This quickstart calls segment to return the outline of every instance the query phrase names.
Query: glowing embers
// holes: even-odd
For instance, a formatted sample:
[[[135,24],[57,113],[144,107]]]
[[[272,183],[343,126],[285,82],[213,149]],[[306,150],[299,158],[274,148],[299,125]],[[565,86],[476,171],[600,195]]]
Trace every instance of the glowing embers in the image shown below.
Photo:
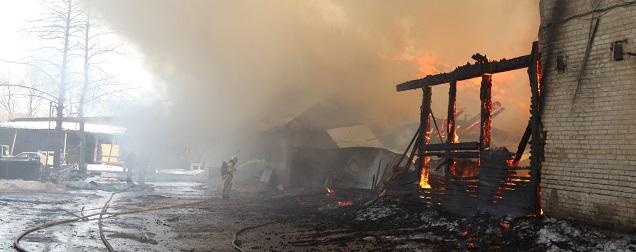
[[[527,186],[530,180],[529,172],[526,168],[510,167],[509,175],[500,183],[495,193],[492,197],[490,201],[494,204],[498,203],[505,198],[508,191],[515,191],[519,188],[523,188]]]
[[[337,206],[343,207],[344,206],[349,206],[353,205],[353,201],[348,201],[349,200],[345,201],[339,201],[337,202]]]
[[[454,159],[452,164],[450,164],[449,169],[449,174],[455,177],[466,178],[476,178],[479,174],[479,162],[474,160],[466,159]]]
[[[355,189],[347,188],[343,188],[339,189],[336,195],[336,189],[332,186],[325,186],[324,192],[324,196],[315,198],[312,200],[316,200],[315,204],[319,204],[321,209],[331,209],[341,207],[347,207],[352,206],[356,204],[356,202],[365,201],[368,193],[366,190],[356,191]]]
[[[513,154],[502,148],[495,148],[480,152],[480,159],[453,158],[454,163],[446,162],[443,158],[430,160],[430,173],[426,174],[428,176],[426,181],[430,188],[420,190],[421,197],[429,206],[439,208],[452,213],[464,216],[472,216],[479,213],[488,213],[494,216],[508,215],[513,216],[527,216],[530,204],[528,198],[530,194],[530,175],[527,167],[521,167],[509,166]]]

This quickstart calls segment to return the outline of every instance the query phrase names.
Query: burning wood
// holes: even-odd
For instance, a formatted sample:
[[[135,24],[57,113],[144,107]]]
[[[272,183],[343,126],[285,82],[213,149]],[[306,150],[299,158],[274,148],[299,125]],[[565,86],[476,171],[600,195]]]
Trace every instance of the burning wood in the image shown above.
[[[332,188],[327,186],[326,188],[325,186],[325,190],[326,196],[330,197],[335,195],[336,191],[336,190]]]

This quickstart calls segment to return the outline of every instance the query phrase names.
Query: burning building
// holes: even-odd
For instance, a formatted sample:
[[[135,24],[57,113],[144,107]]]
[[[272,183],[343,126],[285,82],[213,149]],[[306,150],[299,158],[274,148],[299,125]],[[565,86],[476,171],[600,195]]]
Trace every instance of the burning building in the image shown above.
[[[631,230],[636,229],[636,140],[634,129],[636,121],[635,101],[633,94],[636,90],[636,32],[636,4],[632,1],[579,1],[541,0],[541,13],[540,45],[544,70],[542,83],[544,100],[542,120],[545,143],[541,174],[541,203],[546,214],[559,217],[569,217],[599,225],[619,227]]]
[[[636,2],[577,1],[543,0],[541,4],[540,41],[533,43],[531,54],[492,62],[481,54],[472,55],[475,63],[460,66],[450,72],[431,75],[397,85],[397,91],[421,89],[423,93],[420,126],[412,142],[413,146],[404,165],[400,162],[395,168],[397,174],[409,174],[408,169],[419,177],[416,181],[410,176],[397,177],[397,182],[418,182],[422,197],[431,204],[451,212],[467,215],[479,212],[514,215],[542,214],[575,219],[592,224],[619,227],[630,231],[635,229],[636,202],[634,181],[634,147],[633,126],[636,116],[633,107],[635,103],[631,95],[635,90],[636,69],[634,59],[636,48],[630,42],[635,39],[636,20],[634,6]],[[515,153],[491,146],[491,124],[492,112],[491,89],[494,84],[491,75],[517,69],[527,69],[531,90],[530,119]],[[458,82],[481,77],[480,99],[481,103],[480,137],[478,142],[458,142],[456,135],[456,93]],[[448,133],[443,143],[433,143],[431,104],[432,86],[449,84],[448,113],[445,128]],[[530,147],[530,167],[520,167],[519,161],[529,143]],[[442,169],[442,176],[434,175],[435,171]]]

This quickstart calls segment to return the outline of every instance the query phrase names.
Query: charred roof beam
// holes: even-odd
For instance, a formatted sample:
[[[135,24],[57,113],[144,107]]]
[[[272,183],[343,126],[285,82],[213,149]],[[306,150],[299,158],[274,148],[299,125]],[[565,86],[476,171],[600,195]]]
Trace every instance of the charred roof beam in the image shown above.
[[[494,61],[472,64],[465,64],[467,65],[457,67],[454,71],[447,73],[441,73],[433,75],[429,75],[423,78],[413,80],[397,85],[397,92],[404,91],[448,83],[452,81],[460,81],[479,77],[485,74],[492,74],[514,70],[526,68],[529,66],[532,59],[531,55],[526,55],[510,59],[503,59],[499,61]]]

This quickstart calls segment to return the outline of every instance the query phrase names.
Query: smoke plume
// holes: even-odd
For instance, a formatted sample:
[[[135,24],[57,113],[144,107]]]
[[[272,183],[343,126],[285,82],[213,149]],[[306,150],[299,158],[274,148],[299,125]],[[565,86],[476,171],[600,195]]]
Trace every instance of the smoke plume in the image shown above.
[[[273,123],[297,113],[318,101],[326,101],[339,105],[344,113],[349,114],[385,133],[402,124],[415,122],[418,118],[421,92],[417,90],[400,93],[395,92],[395,84],[440,71],[446,71],[470,61],[470,56],[478,51],[492,59],[529,54],[532,41],[537,39],[539,13],[537,1],[427,1],[287,0],[265,1],[236,0],[230,1],[184,0],[109,0],[93,2],[94,9],[144,54],[148,68],[166,83],[165,92],[173,106],[169,113],[176,127],[184,133],[211,138]],[[524,71],[494,76],[494,100],[500,100],[507,111],[494,121],[494,126],[520,133],[527,121],[529,98],[528,78]],[[478,80],[459,83],[459,105],[471,113],[478,112]],[[441,87],[434,89],[434,111],[443,118],[448,93]]]

